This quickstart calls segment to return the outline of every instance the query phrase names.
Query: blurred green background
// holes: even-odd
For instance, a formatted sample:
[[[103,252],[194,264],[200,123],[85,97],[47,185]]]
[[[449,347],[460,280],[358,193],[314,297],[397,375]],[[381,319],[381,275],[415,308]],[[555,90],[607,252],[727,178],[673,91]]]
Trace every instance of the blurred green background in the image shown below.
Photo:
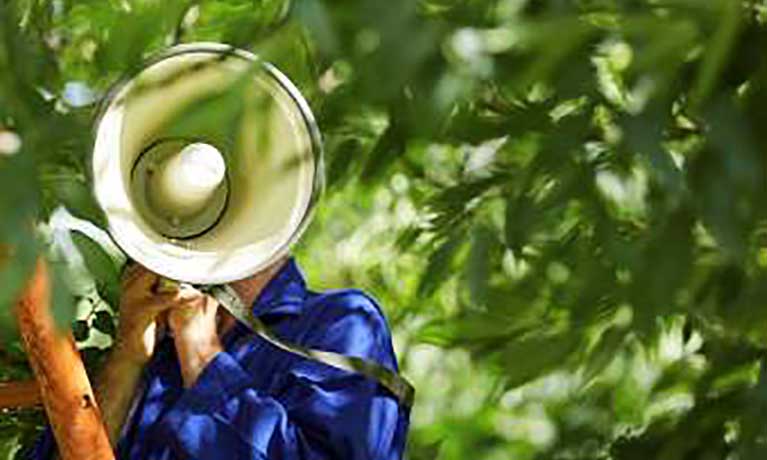
[[[418,387],[407,456],[412,460],[491,459],[767,459],[767,0],[218,0],[206,1],[120,0],[0,0],[0,240],[17,248],[0,273],[0,380],[30,376],[8,310],[37,253],[46,252],[56,270],[55,312],[62,324],[72,323],[87,362],[96,365],[110,342],[121,257],[97,240],[103,219],[91,196],[85,174],[96,107],[111,82],[138,68],[146,57],[176,43],[213,40],[252,50],[276,64],[297,84],[315,110],[326,144],[328,188],[315,220],[296,252],[313,289],[355,286],[371,292],[387,311],[403,373]],[[0,412],[0,460],[13,459],[41,427],[41,411]],[[30,218],[39,223],[37,232],[28,231]]]

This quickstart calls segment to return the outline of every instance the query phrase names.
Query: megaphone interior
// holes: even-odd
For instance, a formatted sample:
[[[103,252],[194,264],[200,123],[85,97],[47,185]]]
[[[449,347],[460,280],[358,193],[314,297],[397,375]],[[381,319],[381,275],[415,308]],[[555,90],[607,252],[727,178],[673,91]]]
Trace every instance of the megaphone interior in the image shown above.
[[[196,284],[219,284],[241,279],[256,273],[287,253],[306,227],[323,186],[323,165],[321,141],[317,125],[306,101],[283,73],[250,53],[219,44],[192,44],[175,47],[147,63],[139,72],[115,85],[103,103],[96,127],[91,169],[95,196],[105,213],[110,234],[127,255],[153,271],[171,279]]]

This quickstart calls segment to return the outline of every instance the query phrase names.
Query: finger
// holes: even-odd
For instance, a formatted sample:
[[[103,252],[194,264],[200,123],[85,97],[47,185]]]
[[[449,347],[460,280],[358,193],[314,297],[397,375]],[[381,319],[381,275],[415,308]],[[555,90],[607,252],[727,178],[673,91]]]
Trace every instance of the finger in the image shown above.
[[[189,284],[184,284],[179,285],[178,295],[180,299],[202,299],[206,297],[206,294]]]
[[[139,265],[139,268],[136,269],[136,273],[124,284],[123,289],[128,290],[137,290],[146,292],[150,290],[153,285],[156,281],[159,275],[158,275],[144,267]]]
[[[215,317],[217,314],[220,304],[216,298],[210,295],[205,294],[205,307],[206,313]]]
[[[215,309],[211,309],[210,304],[210,300],[216,301],[212,297],[192,287],[184,287],[179,293],[173,301],[167,311],[170,318],[183,319],[188,319],[198,314],[209,315],[212,310],[213,316],[215,318]]]
[[[199,314],[200,314],[200,309],[188,304],[186,305],[182,305],[175,308],[169,310],[169,324],[178,324],[178,320],[184,323],[191,318]]]
[[[173,287],[173,290],[150,290],[143,303],[145,308],[149,308],[158,312],[185,303],[197,300],[203,300],[205,294],[188,284],[182,284],[169,280],[169,285]]]
[[[199,297],[185,296],[178,292],[174,293],[154,294],[144,306],[147,310],[147,313],[156,317],[162,313],[174,309],[193,304],[196,301],[200,301]]]

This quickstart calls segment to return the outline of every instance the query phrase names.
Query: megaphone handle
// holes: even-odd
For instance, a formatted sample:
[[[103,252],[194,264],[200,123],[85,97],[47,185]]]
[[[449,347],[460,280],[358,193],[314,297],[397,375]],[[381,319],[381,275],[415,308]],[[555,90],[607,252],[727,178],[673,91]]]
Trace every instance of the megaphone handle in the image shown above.
[[[221,305],[225,308],[238,320],[248,327],[257,335],[280,350],[317,362],[349,372],[360,374],[379,383],[396,397],[402,405],[409,410],[413,405],[415,394],[415,390],[412,384],[399,374],[375,362],[334,352],[309,348],[283,340],[275,334],[258,318],[251,312],[249,307],[243,303],[236,291],[230,285],[212,285],[203,289],[217,299]],[[243,340],[251,340],[248,336]]]

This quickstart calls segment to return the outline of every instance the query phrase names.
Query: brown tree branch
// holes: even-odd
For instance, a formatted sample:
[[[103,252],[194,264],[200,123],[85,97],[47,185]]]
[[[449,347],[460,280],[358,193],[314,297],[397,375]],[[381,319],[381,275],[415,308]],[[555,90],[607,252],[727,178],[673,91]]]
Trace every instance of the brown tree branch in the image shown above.
[[[50,281],[47,267],[44,261],[40,259],[30,280],[16,306],[16,314],[20,335],[39,386],[40,395],[59,448],[59,455],[62,460],[115,460],[83,363],[71,334],[58,330],[50,312]]]

